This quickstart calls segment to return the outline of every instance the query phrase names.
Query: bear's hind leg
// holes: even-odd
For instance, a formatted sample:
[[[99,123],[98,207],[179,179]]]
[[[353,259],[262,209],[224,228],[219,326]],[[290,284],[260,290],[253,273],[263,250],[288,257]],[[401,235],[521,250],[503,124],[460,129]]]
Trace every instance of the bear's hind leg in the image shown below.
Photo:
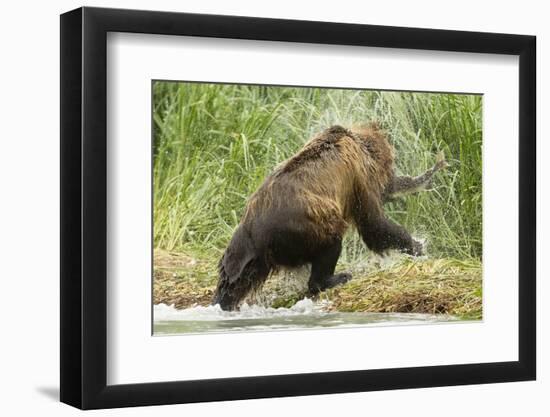
[[[334,274],[335,267],[341,252],[342,247],[341,240],[338,241],[318,252],[316,256],[311,263],[311,273],[308,284],[308,296],[314,296],[320,292],[338,285],[343,284],[351,279],[351,274],[345,273]]]
[[[241,302],[247,295],[261,287],[267,278],[270,272],[269,266],[262,259],[253,259],[246,264],[238,276],[232,277],[227,275],[222,263],[220,270],[220,276],[212,303],[212,305],[219,304],[222,310],[230,311],[237,310]]]

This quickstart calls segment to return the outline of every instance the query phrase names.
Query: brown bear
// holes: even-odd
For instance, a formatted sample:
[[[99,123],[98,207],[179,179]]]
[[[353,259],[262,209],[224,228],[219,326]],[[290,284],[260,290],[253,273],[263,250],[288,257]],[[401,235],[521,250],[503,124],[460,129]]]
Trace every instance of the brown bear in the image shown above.
[[[219,304],[223,310],[235,310],[248,293],[259,288],[273,270],[283,267],[293,268],[311,263],[311,273],[308,284],[309,294],[313,296],[319,292],[348,281],[352,276],[347,273],[333,274],[341,252],[343,235],[350,226],[356,227],[367,247],[374,252],[382,253],[390,249],[396,249],[414,256],[422,255],[422,245],[413,239],[405,229],[385,216],[382,204],[395,196],[428,188],[434,173],[445,164],[441,157],[434,167],[419,177],[396,177],[394,173],[394,153],[385,133],[375,123],[350,130],[340,126],[333,126],[314,137],[295,155],[277,167],[249,199],[243,217],[219,263],[219,278],[212,304]]]

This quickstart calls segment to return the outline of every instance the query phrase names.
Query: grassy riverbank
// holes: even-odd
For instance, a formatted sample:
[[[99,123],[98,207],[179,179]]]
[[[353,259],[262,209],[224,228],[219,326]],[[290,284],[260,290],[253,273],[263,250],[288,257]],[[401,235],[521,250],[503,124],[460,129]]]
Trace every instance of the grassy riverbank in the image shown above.
[[[344,264],[340,269],[352,272],[354,278],[345,285],[320,293],[319,298],[327,303],[327,310],[343,312],[395,312],[441,314],[448,314],[464,319],[480,319],[482,315],[482,287],[481,264],[475,260],[464,261],[453,259],[434,259],[414,260],[407,257],[397,255],[392,258],[379,260],[346,268]],[[154,303],[174,304],[176,308],[186,308],[198,305],[206,306],[210,304],[217,279],[217,259],[210,257],[199,258],[181,253],[156,250],[155,257]],[[283,273],[270,278],[260,293],[253,295],[249,301],[275,307],[290,307],[304,297],[308,273],[307,269],[299,271]]]

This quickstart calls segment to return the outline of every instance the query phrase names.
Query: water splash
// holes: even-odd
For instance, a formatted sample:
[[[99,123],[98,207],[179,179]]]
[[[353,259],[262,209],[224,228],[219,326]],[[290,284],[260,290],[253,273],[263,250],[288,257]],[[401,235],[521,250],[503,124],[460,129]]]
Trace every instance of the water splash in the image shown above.
[[[165,304],[154,305],[154,335],[167,335],[255,331],[294,330],[335,327],[339,328],[354,327],[370,327],[375,326],[424,324],[454,321],[454,317],[443,315],[415,314],[407,313],[345,313],[328,311],[329,302],[315,302],[305,297],[290,308],[275,308],[256,305],[242,304],[240,311],[223,311],[219,305],[211,306],[197,306],[181,310]]]
[[[281,318],[301,315],[318,316],[327,312],[328,303],[323,301],[315,302],[308,298],[304,298],[288,309],[283,307],[278,308],[266,307],[259,305],[250,305],[245,303],[241,306],[239,311],[223,311],[219,305],[209,306],[197,306],[181,310],[176,309],[173,305],[159,304],[154,306],[154,321],[178,321],[182,320],[189,321],[239,320],[245,319],[268,318]]]

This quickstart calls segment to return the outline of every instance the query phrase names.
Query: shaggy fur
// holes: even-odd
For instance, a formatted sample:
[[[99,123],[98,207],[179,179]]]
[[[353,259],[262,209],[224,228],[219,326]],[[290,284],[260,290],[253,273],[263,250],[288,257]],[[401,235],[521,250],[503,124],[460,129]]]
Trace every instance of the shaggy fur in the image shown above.
[[[415,256],[421,254],[422,248],[403,227],[389,220],[384,214],[383,205],[397,187],[401,193],[407,190],[394,175],[394,154],[385,134],[376,124],[350,129],[333,126],[312,139],[295,155],[278,167],[249,199],[244,215],[219,264],[219,279],[213,302],[226,310],[235,310],[245,296],[262,285],[271,271],[281,267],[295,267],[311,263],[311,275],[308,283],[310,296],[351,279],[349,274],[333,274],[342,246],[342,237],[351,225],[357,229],[368,248],[378,253],[394,248]]]

